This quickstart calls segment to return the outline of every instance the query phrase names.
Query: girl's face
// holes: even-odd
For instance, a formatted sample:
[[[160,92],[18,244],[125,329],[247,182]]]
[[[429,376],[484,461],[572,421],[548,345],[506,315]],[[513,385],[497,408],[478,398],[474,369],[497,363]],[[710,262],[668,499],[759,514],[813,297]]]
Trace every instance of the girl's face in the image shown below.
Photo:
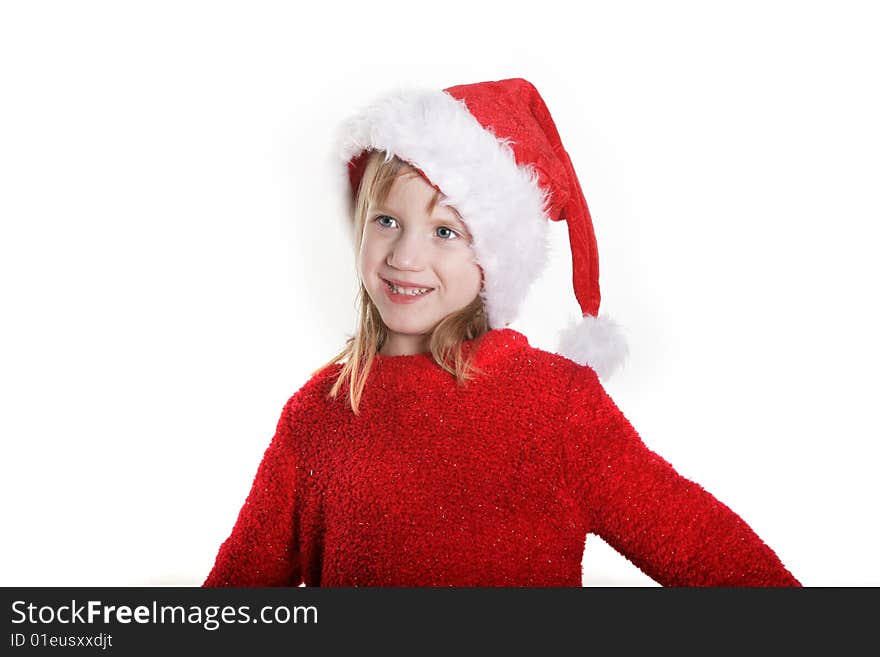
[[[481,289],[482,274],[469,243],[471,236],[452,208],[438,204],[429,215],[428,207],[435,194],[435,189],[411,168],[403,168],[393,183],[385,203],[380,206],[371,205],[367,210],[361,247],[358,257],[358,272],[362,282],[388,329],[388,338],[379,351],[383,355],[400,355],[427,352],[432,331],[443,318],[471,303]],[[429,289],[426,293],[413,296],[399,292],[417,292],[416,288]],[[391,282],[397,282],[397,289],[392,289]]]

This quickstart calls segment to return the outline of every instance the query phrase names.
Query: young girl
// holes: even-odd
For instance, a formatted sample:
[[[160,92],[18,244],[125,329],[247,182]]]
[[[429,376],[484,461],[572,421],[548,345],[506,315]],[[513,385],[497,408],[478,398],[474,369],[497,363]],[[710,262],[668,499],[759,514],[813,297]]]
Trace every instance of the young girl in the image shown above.
[[[386,96],[343,125],[341,151],[347,167],[360,288],[360,323],[343,351],[315,373],[287,402],[243,508],[203,586],[218,586],[581,586],[585,536],[595,533],[661,585],[698,586],[800,586],[778,557],[737,514],[649,449],[600,385],[627,353],[615,323],[600,317],[597,250],[591,220],[577,177],[544,102],[533,85],[521,78],[453,87],[440,91],[401,91]],[[524,335],[507,327],[546,262],[548,221],[567,221],[572,252],[574,285],[584,320],[565,331],[558,355],[531,346]]]

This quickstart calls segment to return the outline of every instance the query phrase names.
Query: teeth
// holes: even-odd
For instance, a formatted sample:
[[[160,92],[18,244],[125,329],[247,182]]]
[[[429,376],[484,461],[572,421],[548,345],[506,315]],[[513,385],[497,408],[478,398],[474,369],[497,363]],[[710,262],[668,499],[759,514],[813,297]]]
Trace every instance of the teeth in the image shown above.
[[[431,288],[397,288],[394,284],[389,282],[390,287],[394,293],[399,294],[410,296],[415,296],[423,294],[428,292]]]

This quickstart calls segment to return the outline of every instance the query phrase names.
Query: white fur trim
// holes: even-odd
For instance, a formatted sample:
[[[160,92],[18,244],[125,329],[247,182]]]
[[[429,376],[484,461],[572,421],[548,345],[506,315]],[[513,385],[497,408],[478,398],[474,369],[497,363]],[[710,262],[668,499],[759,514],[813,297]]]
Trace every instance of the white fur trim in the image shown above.
[[[461,215],[473,237],[473,251],[484,272],[484,289],[482,294],[491,329],[503,328],[515,320],[531,285],[543,271],[549,258],[548,227],[549,192],[539,186],[537,173],[531,165],[518,166],[509,140],[497,137],[469,112],[466,103],[441,90],[401,90],[387,95],[341,125],[338,137],[338,152],[344,163],[364,150],[385,150],[420,168],[446,195],[441,204],[453,206]]]
[[[596,317],[586,314],[582,319],[570,323],[569,327],[563,330],[560,335],[558,354],[580,364],[590,366],[600,378],[607,379],[624,362],[628,354],[628,348],[625,336],[617,323],[606,317]]]

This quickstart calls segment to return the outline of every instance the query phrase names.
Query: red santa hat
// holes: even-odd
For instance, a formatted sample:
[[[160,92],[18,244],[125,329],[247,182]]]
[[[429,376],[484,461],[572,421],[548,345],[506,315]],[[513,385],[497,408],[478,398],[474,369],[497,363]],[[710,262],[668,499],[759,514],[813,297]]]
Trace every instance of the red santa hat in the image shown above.
[[[547,108],[534,85],[521,78],[452,86],[440,91],[432,89],[398,90],[382,97],[342,124],[339,133],[339,155],[347,167],[350,203],[358,189],[370,150],[383,150],[413,165],[445,198],[442,204],[454,206],[471,232],[474,254],[484,273],[484,287],[481,293],[491,329],[504,328],[516,319],[530,287],[546,267],[549,252],[548,229],[550,221],[566,221],[572,255],[574,292],[583,317],[561,332],[557,353],[592,368],[605,379],[627,358],[627,344],[619,326],[607,317],[598,317],[600,298],[597,244],[588,207],[574,169]]]

